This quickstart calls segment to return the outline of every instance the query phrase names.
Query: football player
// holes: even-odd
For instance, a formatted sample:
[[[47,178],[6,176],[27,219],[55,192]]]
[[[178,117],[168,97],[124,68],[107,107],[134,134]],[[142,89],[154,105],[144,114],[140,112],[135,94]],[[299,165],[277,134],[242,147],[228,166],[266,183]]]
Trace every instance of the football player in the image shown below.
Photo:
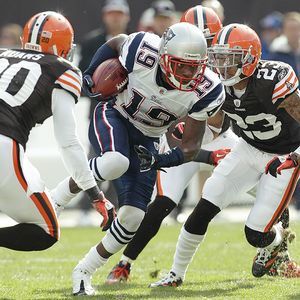
[[[252,268],[252,274],[257,277],[261,277],[268,272],[282,247],[289,233],[277,220],[289,203],[299,175],[299,168],[283,170],[280,176],[274,177],[277,169],[280,165],[280,159],[292,151],[299,153],[300,135],[300,94],[298,88],[298,80],[293,69],[288,64],[272,61],[260,61],[261,49],[260,41],[256,33],[248,26],[241,24],[231,24],[221,29],[214,39],[212,45],[208,50],[209,65],[217,71],[226,89],[226,99],[221,109],[241,128],[241,137],[236,145],[214,170],[212,175],[204,185],[202,197],[182,228],[178,241],[171,271],[162,279],[152,284],[151,287],[164,286],[178,286],[183,282],[187,268],[199,245],[203,240],[210,222],[220,211],[238,198],[240,194],[249,190],[257,184],[256,200],[247,219],[245,227],[245,235],[248,243],[258,249]],[[160,159],[159,155],[144,150],[141,156],[141,168],[151,167],[155,168]]]
[[[186,116],[185,128],[181,145],[172,149],[162,158],[161,165],[176,165],[188,160],[193,159],[199,150],[206,123],[206,119],[216,113],[224,101],[224,92],[223,87],[216,74],[205,68],[206,58],[206,42],[201,30],[195,26],[188,23],[178,23],[168,28],[162,38],[151,33],[140,32],[129,35],[122,35],[112,39],[98,49],[89,67],[85,73],[85,85],[88,93],[93,84],[91,76],[98,65],[107,59],[114,57],[118,57],[123,66],[127,69],[129,78],[127,89],[108,102],[100,102],[95,110],[93,119],[90,125],[89,137],[95,151],[99,156],[91,160],[90,164],[95,177],[99,180],[110,180],[115,179],[120,209],[117,217],[101,242],[90,249],[86,256],[78,263],[73,272],[73,295],[79,295],[86,294],[91,295],[95,293],[91,285],[91,277],[98,267],[103,266],[111,255],[117,252],[132,239],[144,217],[147,206],[150,201],[156,179],[156,170],[149,168],[140,172],[138,153],[147,148],[158,154],[159,139],[176,120]],[[204,162],[214,163],[214,155],[203,156]]]
[[[157,233],[163,220],[178,204],[185,190],[193,176],[199,171],[200,164],[195,162],[191,162],[179,166],[168,169],[167,172],[158,172],[156,187],[156,198],[148,207],[144,218],[138,230],[133,238],[125,248],[120,261],[112,270],[109,274],[106,282],[110,284],[128,280],[131,269],[132,262],[136,260],[138,256],[143,250],[149,242]],[[223,27],[217,15],[211,8],[207,8],[197,5],[187,10],[181,17],[181,22],[187,22],[196,25],[203,33],[208,45],[210,45],[215,34]],[[204,149],[208,151],[213,151],[222,148],[231,148],[235,143],[238,137],[230,130],[228,130],[229,122],[224,122],[222,127],[223,119],[219,120],[214,117],[208,119],[208,125],[206,128],[202,144]],[[176,127],[172,135],[178,140],[181,141],[183,133],[184,123],[180,122]],[[161,145],[162,152],[170,149],[166,139]],[[223,152],[216,152],[222,159],[227,151],[220,150]],[[170,144],[175,142],[168,138]]]
[[[27,22],[23,30],[21,50],[7,49],[0,49],[0,135],[1,153],[0,162],[1,166],[0,175],[0,210],[16,221],[17,225],[0,229],[0,246],[15,250],[26,251],[44,250],[52,246],[59,238],[60,230],[56,215],[51,198],[37,170],[28,160],[25,152],[26,146],[31,129],[37,124],[42,124],[48,117],[53,116],[54,133],[60,148],[63,159],[70,174],[80,189],[85,190],[104,217],[107,223],[108,213],[105,204],[109,204],[100,191],[90,170],[86,155],[76,135],[76,125],[74,117],[74,106],[80,95],[82,79],[80,71],[71,64],[67,59],[71,57],[72,52],[74,35],[72,26],[64,16],[56,12],[46,11],[35,15]],[[64,181],[64,185],[69,185],[69,178]]]

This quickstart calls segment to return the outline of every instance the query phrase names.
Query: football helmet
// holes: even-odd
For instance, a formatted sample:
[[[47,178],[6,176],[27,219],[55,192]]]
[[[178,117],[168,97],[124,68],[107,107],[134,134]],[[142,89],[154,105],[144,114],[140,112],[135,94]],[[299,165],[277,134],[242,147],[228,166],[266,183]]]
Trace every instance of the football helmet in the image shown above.
[[[207,57],[207,46],[205,38],[201,30],[192,24],[186,23],[178,23],[167,28],[162,37],[159,49],[159,63],[162,70],[166,77],[167,82],[173,87],[182,91],[190,91],[195,90],[200,82],[206,67]]]
[[[68,20],[62,15],[56,12],[50,11],[46,11],[37,14],[30,18],[24,27],[23,32],[21,39],[23,49],[27,49],[41,52],[45,53],[54,54],[67,59],[71,60],[73,53],[75,45],[73,44],[74,36],[74,32],[72,27]]]
[[[222,24],[217,14],[211,8],[200,6],[202,5],[198,5],[191,8],[184,12],[180,20],[180,22],[187,22],[193,24],[198,27],[203,33],[205,38],[206,38],[208,46],[210,46],[212,40],[217,33],[222,27]]]
[[[225,86],[232,86],[244,79],[251,76],[254,72],[261,57],[261,42],[256,32],[246,25],[234,23],[226,26],[221,29],[213,39],[212,46],[208,48],[208,65],[214,69],[219,75],[222,82]]]

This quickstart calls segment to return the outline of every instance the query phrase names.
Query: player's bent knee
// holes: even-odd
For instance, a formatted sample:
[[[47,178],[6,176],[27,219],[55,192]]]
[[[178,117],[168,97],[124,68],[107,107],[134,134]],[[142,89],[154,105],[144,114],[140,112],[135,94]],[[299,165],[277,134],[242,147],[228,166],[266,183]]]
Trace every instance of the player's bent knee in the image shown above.
[[[128,244],[134,236],[144,217],[145,213],[144,211],[138,208],[127,205],[120,207],[117,218],[113,222],[110,229],[102,240],[102,243],[106,251],[113,254],[117,252],[124,247],[124,245]]]
[[[247,226],[246,225],[244,229],[246,238],[249,244],[257,248],[263,248],[271,244],[274,239],[275,235],[275,233],[270,231],[268,232],[260,232],[252,229]]]
[[[105,152],[101,157],[97,157],[91,160],[90,162],[90,166],[93,172],[96,179],[101,180],[113,180],[118,178],[121,176],[128,170],[129,166],[129,159],[125,156],[119,152],[111,151],[107,152]]]
[[[145,215],[145,212],[139,208],[127,205],[123,205],[119,210],[118,215],[117,217],[121,225],[126,229],[131,232],[135,232],[137,230],[141,223]]]

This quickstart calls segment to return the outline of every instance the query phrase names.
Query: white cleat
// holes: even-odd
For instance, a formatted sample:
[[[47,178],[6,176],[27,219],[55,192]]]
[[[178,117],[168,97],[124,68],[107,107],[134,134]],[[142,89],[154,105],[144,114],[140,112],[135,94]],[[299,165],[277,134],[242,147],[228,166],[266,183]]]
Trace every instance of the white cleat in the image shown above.
[[[76,296],[82,296],[84,295],[91,296],[95,295],[95,291],[92,286],[91,283],[92,275],[86,271],[82,270],[81,268],[77,266],[73,271],[72,275],[73,285],[73,295]]]
[[[179,287],[183,282],[181,278],[182,277],[176,276],[176,275],[173,271],[170,272],[160,280],[156,282],[149,285],[149,288],[162,287]]]

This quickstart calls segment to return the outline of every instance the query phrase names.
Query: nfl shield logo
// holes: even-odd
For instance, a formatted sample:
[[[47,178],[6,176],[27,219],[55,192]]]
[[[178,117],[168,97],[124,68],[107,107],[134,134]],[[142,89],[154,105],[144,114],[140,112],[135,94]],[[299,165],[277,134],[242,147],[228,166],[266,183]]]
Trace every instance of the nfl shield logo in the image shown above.
[[[240,99],[234,99],[234,101],[233,101],[235,106],[238,107],[240,107],[241,101]]]

